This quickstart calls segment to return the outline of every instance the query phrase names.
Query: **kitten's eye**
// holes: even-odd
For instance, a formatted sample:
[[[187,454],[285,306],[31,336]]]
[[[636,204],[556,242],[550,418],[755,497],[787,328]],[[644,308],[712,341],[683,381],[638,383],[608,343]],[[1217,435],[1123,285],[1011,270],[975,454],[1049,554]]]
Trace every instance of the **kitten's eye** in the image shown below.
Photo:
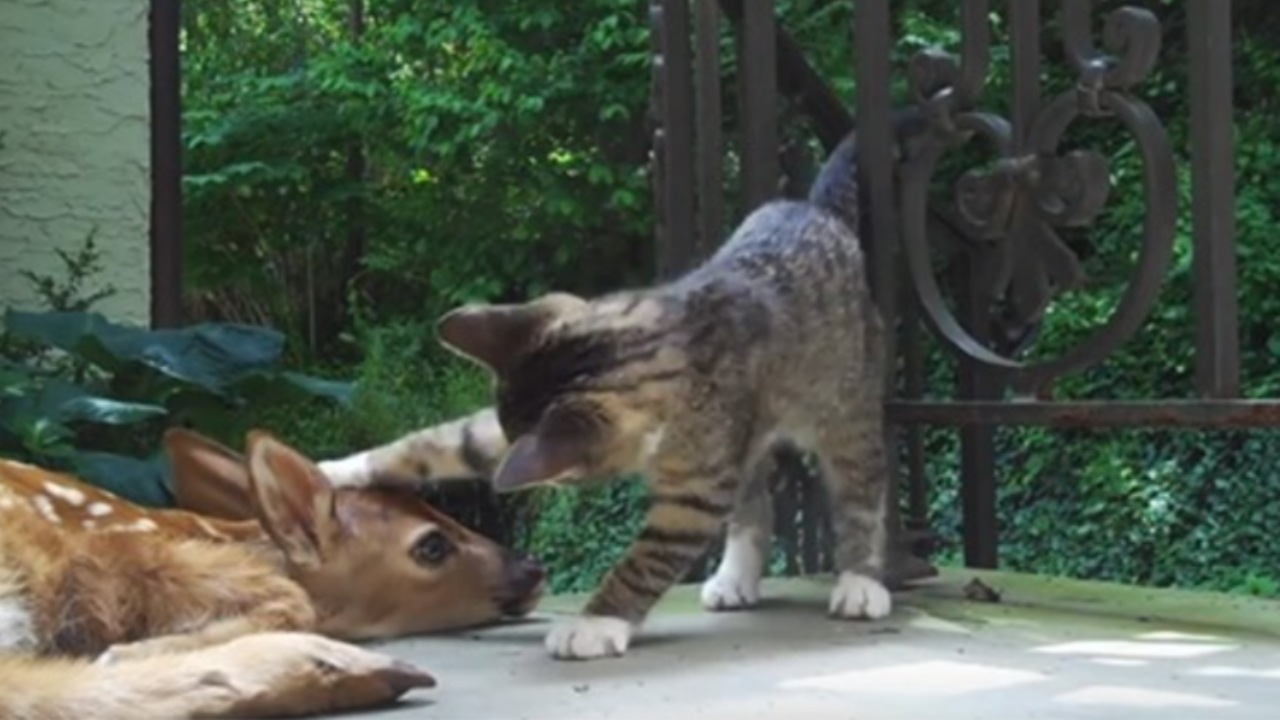
[[[443,533],[433,530],[420,537],[411,550],[411,555],[416,562],[421,565],[432,566],[439,565],[451,554],[454,548],[451,542]]]

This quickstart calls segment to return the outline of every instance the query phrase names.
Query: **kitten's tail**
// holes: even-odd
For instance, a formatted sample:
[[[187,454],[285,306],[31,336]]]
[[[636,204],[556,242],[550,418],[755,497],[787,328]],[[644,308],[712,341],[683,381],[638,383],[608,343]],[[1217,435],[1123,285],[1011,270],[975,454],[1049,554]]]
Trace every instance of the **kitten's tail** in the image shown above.
[[[869,197],[859,181],[859,169],[857,158],[856,130],[851,130],[829,156],[811,187],[808,200],[812,203],[836,215],[855,231],[859,230],[861,209],[869,203]],[[901,161],[914,155],[919,143],[927,134],[929,127],[926,117],[919,109],[913,106],[892,111],[891,120],[894,161]]]
[[[856,131],[850,131],[828,157],[811,187],[808,198],[809,202],[836,215],[852,230],[857,231],[859,227],[859,212],[860,200],[858,183]]]

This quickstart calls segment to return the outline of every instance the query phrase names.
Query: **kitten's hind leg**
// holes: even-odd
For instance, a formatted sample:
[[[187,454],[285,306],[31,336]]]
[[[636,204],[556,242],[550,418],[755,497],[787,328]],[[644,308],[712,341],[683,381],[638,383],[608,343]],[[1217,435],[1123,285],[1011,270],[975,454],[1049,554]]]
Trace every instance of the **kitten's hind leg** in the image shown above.
[[[882,419],[875,411],[847,417],[822,429],[818,450],[824,484],[828,492],[833,531],[836,542],[834,564],[840,577],[830,599],[829,613],[835,617],[876,619],[888,615],[892,604],[891,597],[882,580],[887,543],[887,504],[889,479]]]
[[[740,609],[756,606],[759,599],[759,586],[769,554],[773,531],[773,516],[772,499],[764,478],[751,482],[739,496],[729,519],[722,558],[715,573],[703,583],[701,597],[704,608],[713,611]],[[762,474],[766,468],[760,467],[755,474]]]

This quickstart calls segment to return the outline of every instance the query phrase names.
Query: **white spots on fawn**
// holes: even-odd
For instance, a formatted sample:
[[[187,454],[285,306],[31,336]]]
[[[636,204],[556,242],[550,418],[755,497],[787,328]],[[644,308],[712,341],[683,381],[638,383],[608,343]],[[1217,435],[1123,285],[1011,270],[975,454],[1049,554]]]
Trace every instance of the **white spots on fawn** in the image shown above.
[[[82,527],[87,530],[91,530],[96,529],[97,525],[96,521],[89,519],[82,522]]]
[[[75,507],[83,505],[86,499],[85,495],[82,491],[55,483],[46,481],[44,484],[45,491],[48,495],[61,500]]]
[[[51,523],[56,524],[61,524],[61,519],[54,508],[52,500],[47,495],[36,495],[31,498],[32,505],[41,516]]]
[[[102,502],[93,502],[86,508],[86,512],[93,517],[103,517],[112,513],[112,507],[108,503]]]
[[[193,518],[196,524],[204,535],[210,538],[217,539],[233,539],[196,515]]]
[[[106,529],[111,532],[150,532],[158,529],[158,525],[153,521],[147,518],[141,518],[133,522],[112,526]]]
[[[16,505],[16,501],[7,495],[0,495],[0,510],[8,510],[14,508]]]

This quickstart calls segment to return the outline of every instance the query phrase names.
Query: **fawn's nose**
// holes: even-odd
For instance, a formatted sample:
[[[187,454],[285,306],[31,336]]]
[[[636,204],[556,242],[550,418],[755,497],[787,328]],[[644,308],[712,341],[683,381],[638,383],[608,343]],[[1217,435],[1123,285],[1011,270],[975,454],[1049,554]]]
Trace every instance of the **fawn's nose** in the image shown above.
[[[504,613],[510,615],[522,615],[528,613],[543,591],[547,574],[544,565],[534,557],[522,552],[509,551],[506,558],[505,569],[505,586],[501,603]]]
[[[510,564],[509,576],[511,582],[518,594],[529,595],[537,591],[546,579],[546,570],[544,565],[533,556],[523,553],[516,553]]]

